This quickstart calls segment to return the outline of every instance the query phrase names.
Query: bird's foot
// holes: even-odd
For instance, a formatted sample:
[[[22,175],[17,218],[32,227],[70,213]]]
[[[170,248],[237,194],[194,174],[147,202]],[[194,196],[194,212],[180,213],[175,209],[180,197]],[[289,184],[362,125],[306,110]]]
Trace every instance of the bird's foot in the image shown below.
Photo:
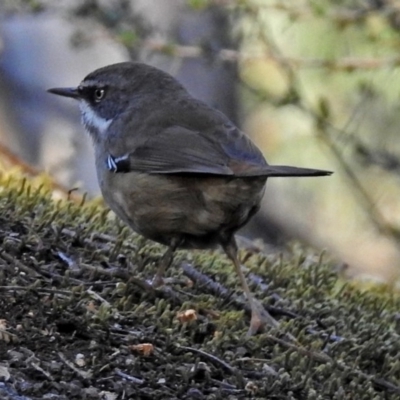
[[[276,327],[280,325],[269,313],[258,301],[254,300],[251,309],[251,319],[249,329],[246,336],[253,336],[260,332],[264,331],[266,327]]]
[[[151,286],[155,289],[159,288],[164,285],[164,281],[163,277],[158,274],[156,274],[152,280],[151,282]]]

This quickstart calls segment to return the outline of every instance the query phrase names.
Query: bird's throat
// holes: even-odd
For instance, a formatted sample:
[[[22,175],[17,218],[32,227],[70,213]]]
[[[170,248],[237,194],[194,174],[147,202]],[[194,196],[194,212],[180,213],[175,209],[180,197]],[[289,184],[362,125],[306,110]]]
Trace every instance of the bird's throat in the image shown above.
[[[108,128],[112,122],[112,119],[107,119],[103,118],[96,113],[87,101],[81,100],[79,103],[81,114],[82,122],[86,129],[91,135],[95,139],[99,139],[105,135]]]

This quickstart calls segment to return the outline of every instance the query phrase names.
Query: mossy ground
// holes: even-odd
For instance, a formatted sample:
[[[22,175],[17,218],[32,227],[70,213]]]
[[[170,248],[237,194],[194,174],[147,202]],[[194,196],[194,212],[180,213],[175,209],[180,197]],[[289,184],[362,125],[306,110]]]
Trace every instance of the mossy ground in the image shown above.
[[[279,322],[280,326],[253,337],[246,337],[249,318],[237,279],[228,260],[218,251],[179,252],[168,274],[168,284],[159,290],[153,290],[149,284],[164,248],[133,234],[100,206],[93,203],[81,204],[66,200],[55,201],[47,186],[25,181],[17,175],[2,175],[0,181],[0,398],[9,399],[357,399],[400,399],[400,297],[384,286],[366,292],[341,281],[322,257],[296,247],[284,255],[266,255],[250,249],[241,250],[253,291]],[[187,316],[178,313],[195,310]]]

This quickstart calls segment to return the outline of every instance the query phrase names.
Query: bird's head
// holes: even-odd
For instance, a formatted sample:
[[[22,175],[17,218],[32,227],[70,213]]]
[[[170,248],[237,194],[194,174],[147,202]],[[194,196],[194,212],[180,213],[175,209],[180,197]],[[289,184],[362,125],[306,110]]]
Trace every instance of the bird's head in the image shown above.
[[[83,124],[95,140],[107,135],[109,126],[117,119],[131,110],[133,114],[142,104],[150,103],[153,110],[157,107],[157,103],[164,95],[172,90],[186,91],[177,80],[159,69],[140,63],[123,62],[98,69],[87,75],[77,87],[59,88],[48,89],[50,93],[78,100],[81,112]]]

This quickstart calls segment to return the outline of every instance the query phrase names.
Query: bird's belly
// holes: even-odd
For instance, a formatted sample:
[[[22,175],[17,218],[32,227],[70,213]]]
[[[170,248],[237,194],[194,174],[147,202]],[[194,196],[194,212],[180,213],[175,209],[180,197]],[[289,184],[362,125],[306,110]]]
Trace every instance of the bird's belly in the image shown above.
[[[248,220],[258,209],[265,187],[265,178],[235,178],[161,175],[153,175],[138,173],[108,174],[100,184],[105,200],[113,211],[135,231],[148,238],[164,244],[169,244],[172,238],[179,237],[183,239],[182,247],[209,247],[218,242],[218,237],[222,230],[235,231],[245,224]]]

